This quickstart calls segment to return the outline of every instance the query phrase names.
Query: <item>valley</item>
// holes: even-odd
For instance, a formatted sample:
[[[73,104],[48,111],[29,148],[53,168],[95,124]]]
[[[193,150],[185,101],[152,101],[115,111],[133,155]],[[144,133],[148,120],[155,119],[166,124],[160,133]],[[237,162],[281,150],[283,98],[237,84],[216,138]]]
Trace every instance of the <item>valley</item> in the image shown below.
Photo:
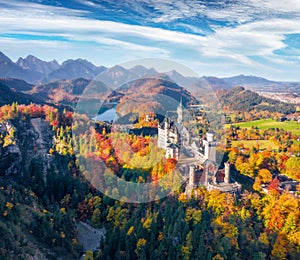
[[[91,73],[75,75],[80,77],[64,79],[63,69],[69,66],[74,69],[74,61],[67,62],[60,66],[57,62],[41,63],[31,56],[17,63],[24,68],[50,74],[40,82],[27,83],[23,79],[1,78],[0,137],[0,231],[6,238],[0,242],[0,256],[50,259],[90,257],[97,259],[117,258],[138,259],[158,258],[209,259],[229,259],[233,256],[237,259],[271,259],[278,255],[277,247],[282,244],[290,250],[284,256],[295,260],[299,252],[299,229],[300,133],[299,113],[294,103],[263,96],[254,91],[248,89],[250,82],[254,90],[258,84],[276,84],[260,78],[244,76],[222,79],[213,77],[197,78],[185,77],[175,71],[161,73],[140,66],[128,69],[117,66],[97,69],[81,59],[79,63],[89,67],[93,73],[103,70],[94,81]],[[33,61],[41,67],[30,65]],[[101,105],[94,109],[94,104]]]

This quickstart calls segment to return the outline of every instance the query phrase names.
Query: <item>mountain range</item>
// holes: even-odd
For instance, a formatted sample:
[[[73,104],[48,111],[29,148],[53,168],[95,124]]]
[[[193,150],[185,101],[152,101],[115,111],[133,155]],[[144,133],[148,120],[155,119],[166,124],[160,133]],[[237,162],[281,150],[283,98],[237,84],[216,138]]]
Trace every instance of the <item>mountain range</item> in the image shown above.
[[[29,55],[25,58],[19,58],[15,63],[11,59],[1,52],[0,53],[0,77],[5,78],[14,78],[24,80],[29,83],[34,84],[41,84],[63,79],[83,78],[88,79],[93,79],[100,73],[107,68],[103,66],[96,66],[86,60],[82,59],[75,59],[77,60],[70,59],[60,64],[55,60],[47,62],[40,59],[32,55]]]
[[[70,59],[60,64],[56,60],[48,61],[44,61],[30,54],[25,58],[20,58],[15,62],[0,51],[0,78],[12,78],[26,81],[24,87],[27,83],[36,85],[45,84],[56,81],[63,80],[71,80],[77,78],[82,78],[88,80],[94,79],[101,73],[101,81],[110,87],[118,87],[128,82],[144,77],[152,77],[159,74],[154,68],[146,68],[140,65],[129,69],[124,68],[118,65],[110,68],[103,66],[97,66],[86,60],[82,59]],[[254,91],[285,92],[296,93],[300,93],[300,82],[288,82],[272,81],[261,77],[241,75],[231,77],[221,78],[209,76],[195,77],[188,77],[181,74],[174,70],[163,73],[179,85],[194,93],[200,90],[204,91],[207,90],[229,89],[235,86],[241,86]]]
[[[175,83],[189,91],[196,97],[200,97],[212,91],[216,91],[229,90],[236,86],[242,86],[247,89],[258,92],[261,91],[293,93],[300,94],[300,82],[278,82],[259,77],[240,75],[232,77],[222,78],[209,76],[195,77],[189,77],[181,74],[174,70],[162,73],[157,72],[154,68],[149,68],[139,65],[128,69],[117,65],[113,67],[109,68],[102,66],[96,66],[87,60],[81,59],[70,59],[60,64],[56,60],[48,61],[44,61],[30,54],[25,58],[20,58],[15,62],[0,51],[0,82],[13,90],[12,94],[16,95],[16,91],[26,95],[26,100],[36,99],[40,101],[68,105],[74,105],[88,84],[93,80],[99,80],[108,88],[117,90],[114,97],[120,98],[123,94],[120,90],[138,79],[148,78],[153,79],[159,78],[164,80],[164,84],[168,81]]]

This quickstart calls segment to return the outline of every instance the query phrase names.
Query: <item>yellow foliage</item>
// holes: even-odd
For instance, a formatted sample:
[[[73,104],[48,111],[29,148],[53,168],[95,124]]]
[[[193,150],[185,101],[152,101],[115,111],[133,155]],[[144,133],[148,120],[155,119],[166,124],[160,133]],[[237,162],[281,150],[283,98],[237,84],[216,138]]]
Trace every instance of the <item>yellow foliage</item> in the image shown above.
[[[224,258],[218,254],[216,255],[211,259],[214,260],[223,260]]]
[[[4,137],[4,142],[3,147],[5,147],[11,145],[15,145],[16,143],[15,139],[14,134],[15,131],[13,127],[12,127],[7,130],[7,134]]]
[[[178,201],[184,203],[188,202],[187,201],[187,198],[185,194],[183,193],[181,193],[178,198]]]
[[[260,185],[261,185],[261,181],[260,178],[256,177],[255,180],[254,184],[253,185],[253,189],[257,191],[261,191],[262,189]]]
[[[12,209],[14,205],[12,203],[8,202],[6,202],[6,207],[11,210]]]
[[[258,177],[260,178],[263,183],[271,182],[272,180],[272,173],[267,169],[260,169],[258,173]]]
[[[184,259],[190,259],[189,256],[190,253],[189,248],[188,246],[182,246],[181,248],[182,254],[184,257]]]
[[[147,218],[143,224],[143,227],[149,231],[152,223],[152,218]]]
[[[259,241],[263,244],[267,246],[269,246],[269,241],[267,233],[263,232],[264,233],[261,233],[259,237]]]
[[[286,236],[283,234],[279,234],[276,239],[274,246],[273,245],[272,256],[276,259],[287,259],[288,249],[288,242]]]
[[[84,260],[93,260],[94,259],[93,254],[93,252],[89,250],[85,253]]]
[[[137,243],[136,247],[136,251],[134,252],[138,253],[141,249],[141,248],[145,246],[147,241],[145,240],[147,239],[141,238],[140,238]]]
[[[72,245],[78,245],[78,240],[75,238],[73,238],[72,241]]]
[[[138,183],[145,183],[145,181],[143,177],[141,176],[139,176],[137,182]]]
[[[127,234],[128,235],[130,235],[134,230],[134,226],[131,226],[128,231]]]
[[[238,228],[234,226],[235,225],[223,221],[222,217],[217,217],[212,223],[212,225],[214,229],[214,233],[217,235],[221,235],[221,234],[231,239],[232,244],[235,245],[237,241],[233,238],[237,238],[238,234]]]
[[[300,246],[300,231],[296,231],[298,232],[292,232],[287,235],[287,237],[289,240],[291,242],[299,246]]]
[[[162,241],[164,236],[163,235],[163,234],[160,230],[158,237],[158,241]]]
[[[242,208],[238,213],[242,219],[243,220],[245,221],[246,219],[250,218],[251,215],[249,210],[245,209],[244,205]]]
[[[186,222],[189,222],[192,218],[192,216],[194,209],[190,207],[189,206],[186,210],[186,217],[185,218]]]
[[[200,223],[202,218],[202,214],[201,210],[197,210],[195,209],[193,213],[193,220],[194,224]]]
[[[64,232],[61,232],[60,235],[60,236],[63,240],[66,236]]]
[[[94,196],[93,199],[93,204],[95,207],[100,205],[102,199],[98,196]]]

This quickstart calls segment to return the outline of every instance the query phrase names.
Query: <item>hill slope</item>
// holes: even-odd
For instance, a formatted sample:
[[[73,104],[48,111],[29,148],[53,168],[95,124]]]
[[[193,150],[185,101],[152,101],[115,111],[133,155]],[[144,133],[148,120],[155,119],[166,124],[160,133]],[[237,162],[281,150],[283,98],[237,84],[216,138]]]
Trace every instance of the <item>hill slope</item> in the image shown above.
[[[131,82],[116,90],[119,92],[117,93],[122,95],[119,105],[117,107],[118,112],[122,115],[130,112],[143,113],[149,113],[154,111],[158,114],[163,115],[168,111],[175,111],[181,99],[184,106],[189,102],[194,99],[188,91],[170,80],[169,78],[143,78]]]
[[[27,92],[33,95],[39,97],[46,102],[55,103],[59,103],[69,105],[75,104],[87,85],[91,82],[89,80],[81,78],[66,80],[61,80],[50,83],[39,85],[34,86],[31,91]]]
[[[222,103],[223,107],[226,107],[233,111],[241,111],[239,112],[248,111],[246,112],[253,110],[264,111],[277,112],[285,114],[294,113],[296,108],[292,105],[271,99],[263,97],[256,93],[249,90],[247,90],[243,87],[238,86],[233,88],[222,95],[220,99]]]
[[[0,83],[2,83],[7,86],[8,86],[13,89],[17,91],[28,91],[32,89],[34,85],[27,83],[26,81],[12,78],[0,78]]]
[[[20,104],[26,104],[35,103],[40,104],[44,103],[42,100],[37,97],[36,97],[26,94],[16,91],[12,89],[8,86],[0,82],[0,106],[13,103],[13,102],[17,102]]]

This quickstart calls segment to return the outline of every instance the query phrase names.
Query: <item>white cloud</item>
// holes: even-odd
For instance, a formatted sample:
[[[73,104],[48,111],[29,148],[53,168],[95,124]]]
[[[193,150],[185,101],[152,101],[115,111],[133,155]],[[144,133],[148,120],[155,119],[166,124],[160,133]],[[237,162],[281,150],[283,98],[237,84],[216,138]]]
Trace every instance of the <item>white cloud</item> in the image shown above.
[[[210,18],[222,20],[235,19],[241,23],[232,27],[213,26],[214,33],[204,36],[197,35],[151,27],[126,24],[118,22],[97,20],[81,17],[86,12],[57,7],[52,7],[36,4],[28,4],[13,2],[7,4],[0,0],[4,7],[0,11],[0,33],[54,36],[61,36],[72,42],[44,41],[0,38],[0,48],[3,50],[22,46],[30,52],[29,44],[41,50],[49,50],[53,53],[63,53],[58,49],[62,46],[66,47],[64,57],[73,55],[82,56],[82,45],[89,46],[93,43],[98,44],[98,48],[108,53],[103,55],[110,62],[119,60],[124,59],[151,57],[169,58],[188,61],[192,64],[205,64],[212,71],[217,68],[221,73],[240,69],[275,71],[279,69],[287,70],[298,61],[295,56],[292,61],[275,54],[274,51],[287,47],[283,41],[286,34],[300,33],[300,19],[295,14],[293,19],[287,18],[269,17],[262,20],[251,21],[253,15],[259,14],[266,10],[277,12],[271,5],[271,0],[267,1],[258,8],[260,1],[248,0],[246,6],[230,4],[223,9],[216,10],[209,8],[200,2],[193,6],[194,1],[186,1],[186,7],[180,1],[159,1],[149,0],[161,14],[160,19],[166,20],[192,15],[206,14]],[[292,12],[292,4],[283,5],[280,12]],[[263,64],[251,57],[258,56],[263,60],[267,60],[269,64]],[[185,26],[196,32],[197,27],[179,23],[178,26]],[[300,4],[294,2],[294,9],[300,11]],[[92,6],[94,2],[82,0],[88,5]],[[94,58],[86,49],[84,55]],[[95,46],[90,49],[100,54],[100,50],[96,51]],[[275,6],[279,5],[279,1],[275,0]],[[265,13],[264,17],[270,16],[270,13]],[[172,10],[168,15],[167,10]],[[290,67],[284,68],[285,64]],[[22,48],[16,52],[21,52]]]
[[[56,15],[73,16],[75,15],[78,16],[89,13],[88,11],[82,10],[78,10],[61,7],[41,4],[29,2],[25,2],[13,0],[8,1],[4,0],[0,0],[1,12],[6,11],[10,13],[11,13],[11,9],[17,12],[23,12],[23,16],[26,16],[28,11],[29,15],[33,13],[37,14],[46,15],[50,15],[55,13]]]
[[[297,0],[249,0],[249,2],[252,6],[265,12],[268,11],[272,13],[286,13],[297,14],[297,12],[299,16],[300,8],[300,2]]]

